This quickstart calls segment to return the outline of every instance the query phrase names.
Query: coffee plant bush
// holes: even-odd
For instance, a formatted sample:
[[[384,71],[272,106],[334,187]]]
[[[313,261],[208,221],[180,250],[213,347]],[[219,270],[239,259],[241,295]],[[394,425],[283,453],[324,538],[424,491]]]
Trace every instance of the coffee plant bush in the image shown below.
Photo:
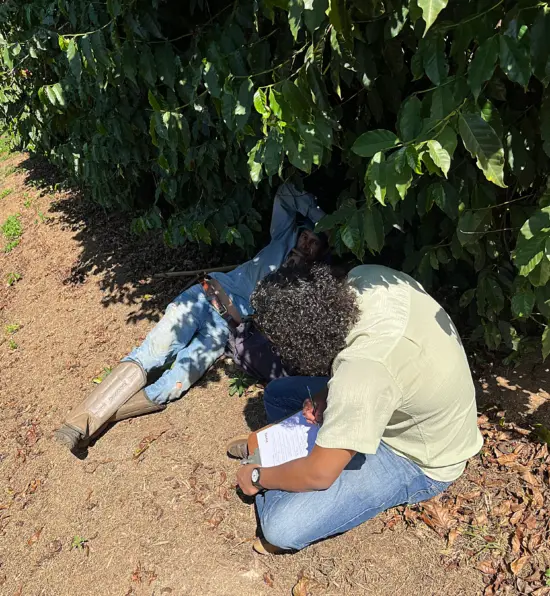
[[[0,4],[0,122],[20,146],[46,156],[65,171],[101,206],[132,211],[135,231],[162,230],[169,245],[191,241],[234,244],[250,250],[267,221],[261,218],[277,184],[292,177],[307,186],[321,172],[334,195],[333,210],[318,226],[328,232],[336,253],[352,252],[360,261],[380,261],[406,270],[435,292],[472,340],[482,340],[491,349],[507,350],[512,360],[541,344],[544,357],[550,352],[550,186],[548,182],[550,147],[550,11],[546,2],[499,0],[192,0],[182,3],[171,0],[3,0]]]

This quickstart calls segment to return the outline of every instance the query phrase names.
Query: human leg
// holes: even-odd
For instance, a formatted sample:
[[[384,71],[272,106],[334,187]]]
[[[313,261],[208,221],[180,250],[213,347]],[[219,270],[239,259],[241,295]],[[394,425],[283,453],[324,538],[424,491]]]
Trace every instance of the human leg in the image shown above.
[[[179,351],[171,368],[164,373],[155,383],[146,387],[145,391],[149,399],[154,403],[161,404],[177,399],[195,383],[199,380],[212,364],[222,355],[229,336],[229,329],[226,322],[214,309],[210,308],[209,312],[205,314],[200,326],[192,340],[186,347]]]
[[[299,550],[319,540],[348,531],[387,509],[405,503],[410,504],[429,499],[446,489],[450,483],[438,482],[427,477],[418,466],[411,461],[395,454],[382,442],[374,455],[357,454],[331,487],[324,491],[296,493],[274,490],[259,494],[256,498],[256,505],[264,537],[269,543],[282,549]]]
[[[73,451],[100,431],[107,423],[117,419],[116,413],[122,408],[121,416],[138,415],[161,409],[160,404],[154,404],[142,390],[146,383],[146,373],[163,365],[189,342],[211,309],[201,288],[197,285],[182,293],[168,307],[164,316],[148,335],[144,342],[122,361],[104,381],[94,389],[84,401],[70,412],[61,428],[56,432],[56,438]]]
[[[122,360],[136,362],[147,372],[163,367],[175,358],[178,353],[189,344],[211,308],[200,285],[196,284],[182,293],[168,305],[162,318],[151,330],[141,344],[133,350]]]
[[[304,402],[308,397],[311,397],[325,388],[328,382],[328,378],[324,377],[314,377],[296,376],[277,379],[269,383],[264,392],[264,405],[269,423],[276,422],[301,410]]]

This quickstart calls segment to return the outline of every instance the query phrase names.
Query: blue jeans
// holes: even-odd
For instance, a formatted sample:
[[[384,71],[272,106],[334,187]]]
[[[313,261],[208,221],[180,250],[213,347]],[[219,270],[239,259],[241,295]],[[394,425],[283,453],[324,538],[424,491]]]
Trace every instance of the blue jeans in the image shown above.
[[[397,455],[382,442],[375,454],[356,454],[331,487],[323,491],[292,493],[279,490],[270,490],[256,496],[256,506],[263,534],[266,540],[275,546],[285,549],[299,550],[319,540],[348,531],[387,509],[402,504],[412,504],[432,498],[446,489],[451,483],[432,480],[413,462]],[[264,392],[264,402],[269,423],[273,422],[300,410],[305,399],[326,387],[328,378],[300,377],[289,377],[272,381]]]
[[[162,319],[149,333],[141,345],[133,350],[123,361],[135,361],[147,372],[171,365],[156,382],[146,387],[145,391],[150,400],[160,405],[178,398],[194,384],[222,354],[229,337],[229,329],[227,323],[209,303],[201,286],[197,284],[185,291],[169,304]],[[233,295],[233,303],[243,315],[250,314],[250,306],[246,300]]]

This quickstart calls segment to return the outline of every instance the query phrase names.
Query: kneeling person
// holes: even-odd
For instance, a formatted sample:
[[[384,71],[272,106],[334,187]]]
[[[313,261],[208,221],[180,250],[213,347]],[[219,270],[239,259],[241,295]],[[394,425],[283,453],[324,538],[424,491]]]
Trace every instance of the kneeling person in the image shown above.
[[[251,298],[258,325],[277,346],[284,361],[305,376],[274,380],[263,394],[268,421],[272,423],[301,409],[305,401],[305,415],[313,422],[311,395],[315,404],[317,421],[322,423],[316,443],[310,455],[269,469],[247,464],[238,471],[237,481],[244,493],[256,496],[256,504],[265,542],[281,549],[299,550],[316,541],[349,530],[390,507],[424,501],[442,492],[464,472],[466,461],[481,449],[482,440],[478,427],[474,385],[464,349],[451,319],[417,282],[405,274],[380,266],[363,265],[352,270],[344,281],[336,279],[325,265],[276,271],[261,282]],[[312,512],[304,522],[304,511]]]

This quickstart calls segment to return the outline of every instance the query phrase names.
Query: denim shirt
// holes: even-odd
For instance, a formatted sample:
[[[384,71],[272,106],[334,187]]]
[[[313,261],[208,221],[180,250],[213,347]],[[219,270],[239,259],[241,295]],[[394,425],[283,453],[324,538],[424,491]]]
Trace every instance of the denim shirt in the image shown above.
[[[243,315],[250,313],[243,312],[242,301],[237,298],[243,299],[248,303],[250,297],[258,282],[270,273],[278,269],[286,260],[291,250],[295,247],[299,233],[295,217],[300,214],[309,220],[314,226],[325,214],[317,205],[316,198],[312,194],[298,191],[292,184],[287,183],[282,185],[277,191],[274,201],[270,233],[271,233],[271,242],[252,259],[228,273],[216,272],[211,274],[221,285],[238,306]]]

